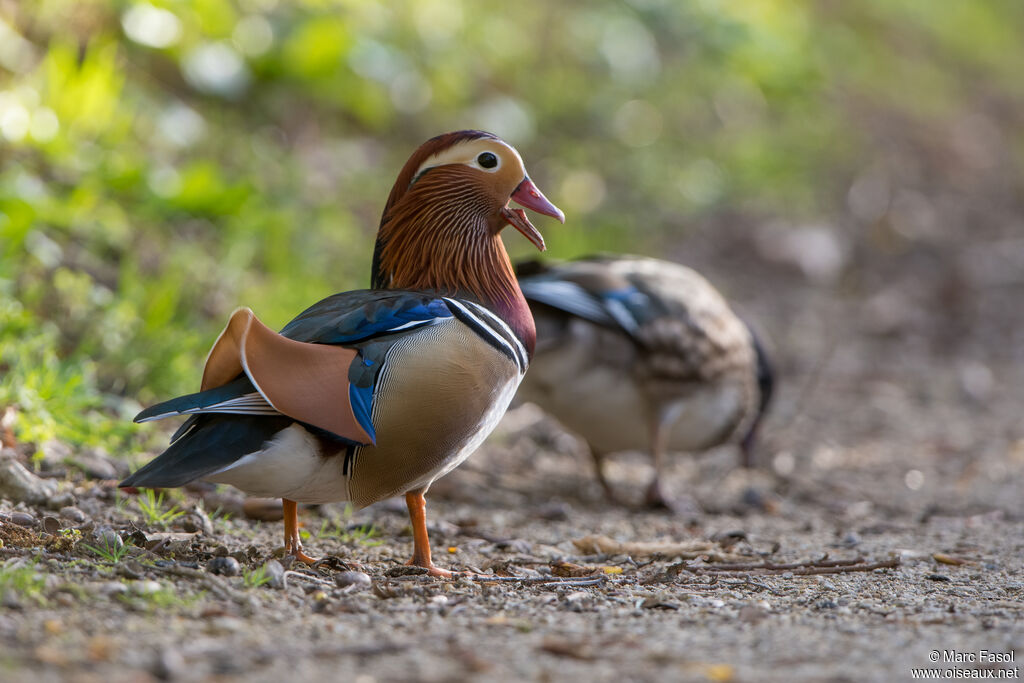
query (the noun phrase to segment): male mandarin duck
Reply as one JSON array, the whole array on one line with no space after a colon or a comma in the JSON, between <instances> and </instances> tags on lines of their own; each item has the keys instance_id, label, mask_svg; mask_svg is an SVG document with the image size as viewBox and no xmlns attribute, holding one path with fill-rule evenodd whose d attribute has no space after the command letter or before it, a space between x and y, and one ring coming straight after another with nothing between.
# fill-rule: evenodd
<instances>
[{"instance_id":1,"label":"male mandarin duck","mask_svg":"<svg viewBox=\"0 0 1024 683\"><path fill-rule=\"evenodd\" d=\"M509 207L509 201L564 222L564 215L533 185L516 150L494 135L479 131L459 131L435 137L422 145L401 169L383 212L373 256L372 289L338 293L312 305L276 334L244 307L234 313L207 357L200 392L166 401L140 412L135 422L189 414L166 451L119 484L123 487L177 487L196 479L231 484L252 495L283 498L286 549L302 562L314 562L301 551L295 504L349 501L361 507L394 495L405 495L413 529L414 551L410 564L427 568L435 577L451 575L432 563L426 524L424 494L434 480L455 468L477 448L503 415L525 372L535 347L535 326L499 233L510 224L542 251L544 240L522 209Z\"/></svg>"},{"instance_id":2,"label":"male mandarin duck","mask_svg":"<svg viewBox=\"0 0 1024 683\"><path fill-rule=\"evenodd\" d=\"M670 507L660 480L667 451L701 451L738 438L748 467L755 432L770 398L774 377L765 352L751 330L706 279L691 269L667 261L633 256L600 256L549 266L533 261L518 264L519 283L536 319L538 342L531 370L519 390L519 397L537 404L589 443L600 484L611 499L615 498L602 467L606 454L640 448L651 451L655 473L646 493L647 504Z\"/></svg>"}]
</instances>

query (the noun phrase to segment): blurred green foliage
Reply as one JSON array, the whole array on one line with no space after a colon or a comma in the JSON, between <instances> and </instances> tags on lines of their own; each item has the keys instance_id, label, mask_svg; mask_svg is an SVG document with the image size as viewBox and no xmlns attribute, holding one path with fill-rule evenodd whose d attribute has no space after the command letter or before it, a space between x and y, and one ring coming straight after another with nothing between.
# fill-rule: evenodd
<instances>
[{"instance_id":1,"label":"blurred green foliage","mask_svg":"<svg viewBox=\"0 0 1024 683\"><path fill-rule=\"evenodd\" d=\"M407 155L428 136L465 126L492 130L519 147L536 182L570 216L566 227L541 223L553 254L565 256L601 249L656 250L702 217L738 215L809 220L842 212L851 180L888 143L879 122L897 122L903 137L939 135L979 97L1022 100L1024 4L1009 1L833 0L607 0L502 4L424 0L378 3L331 0L43 0L0 3L0 408L15 405L19 438L127 447L140 433L125 421L140 404L196 388L204 354L233 307L250 304L268 324L279 325L323 295L365 285L378 215L395 174ZM1009 147L1017 164L1024 148L1018 135ZM524 255L528 246L511 233L510 249Z\"/></svg>"}]
</instances>

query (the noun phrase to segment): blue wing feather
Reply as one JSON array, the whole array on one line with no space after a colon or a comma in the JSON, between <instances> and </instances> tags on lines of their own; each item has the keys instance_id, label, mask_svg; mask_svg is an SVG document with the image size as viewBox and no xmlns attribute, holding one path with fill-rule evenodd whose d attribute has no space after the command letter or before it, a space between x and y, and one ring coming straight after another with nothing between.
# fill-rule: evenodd
<instances>
[{"instance_id":1,"label":"blue wing feather","mask_svg":"<svg viewBox=\"0 0 1024 683\"><path fill-rule=\"evenodd\" d=\"M438 319L451 317L452 313L441 298L426 294L411 292L384 292L373 290L360 290L333 295L315 304L295 318L280 331L282 335L299 341L343 345L359 344L383 335L398 333L428 324Z\"/></svg>"},{"instance_id":2,"label":"blue wing feather","mask_svg":"<svg viewBox=\"0 0 1024 683\"><path fill-rule=\"evenodd\" d=\"M376 443L376 437L375 428L372 421L372 406L374 386L360 387L354 384L350 384L349 389L349 393L350 401L353 413L360 425L366 432L373 443Z\"/></svg>"}]
</instances>

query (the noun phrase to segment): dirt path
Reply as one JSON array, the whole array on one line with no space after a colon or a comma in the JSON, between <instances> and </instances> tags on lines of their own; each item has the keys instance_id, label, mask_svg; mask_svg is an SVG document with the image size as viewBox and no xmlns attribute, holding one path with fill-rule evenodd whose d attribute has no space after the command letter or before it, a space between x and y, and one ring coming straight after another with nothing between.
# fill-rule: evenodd
<instances>
[{"instance_id":1,"label":"dirt path","mask_svg":"<svg viewBox=\"0 0 1024 683\"><path fill-rule=\"evenodd\" d=\"M784 381L766 431L760 471L735 470L735 454L726 448L698 459L676 458L670 482L683 504L679 515L658 514L605 504L577 442L529 406L513 411L488 446L433 490L429 509L434 547L443 567L471 568L506 579L441 581L401 573L411 545L404 509L390 501L353 514L336 505L303 511L309 552L337 559L311 571L275 563L281 524L249 520L232 497L207 497L205 511L169 519L170 505L189 512L200 499L195 492L163 502L146 514L137 498L117 499L111 486L69 471L51 504L0 503L0 678L6 681L289 680L516 680L911 681L913 668L939 667L947 676L1018 675L1020 663L977 660L1024 656L1024 439L1020 419L1024 364L1011 340L1022 338L1020 321L952 330L945 315L892 316L886 305L793 289L761 305L752 282L749 311L770 330ZM611 464L610 476L626 497L639 498L650 469L641 454L622 455ZM807 563L824 558L898 565L868 571L808 574ZM621 543L661 543L661 547L599 553L573 542L595 535ZM715 572L722 562L749 564L803 563L793 570ZM121 557L113 533L130 544Z\"/></svg>"}]
</instances>

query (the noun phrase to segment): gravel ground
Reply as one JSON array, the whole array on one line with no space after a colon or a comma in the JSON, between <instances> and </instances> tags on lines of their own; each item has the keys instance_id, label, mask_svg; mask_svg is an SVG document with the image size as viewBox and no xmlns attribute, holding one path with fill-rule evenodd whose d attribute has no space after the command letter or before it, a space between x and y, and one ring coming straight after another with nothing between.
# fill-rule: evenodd
<instances>
[{"instance_id":1,"label":"gravel ground","mask_svg":"<svg viewBox=\"0 0 1024 683\"><path fill-rule=\"evenodd\" d=\"M515 408L481 452L437 486L427 501L437 563L501 577L444 581L403 573L412 546L404 506L392 500L355 513L336 504L303 510L308 552L328 559L314 570L288 566L272 507L223 491L169 492L163 501L116 494L112 481L124 461L47 446L41 469L48 478L18 480L16 449L0 458L9 490L0 504L0 679L15 681L280 680L512 680L911 681L913 668L939 667L939 677L1019 677L1018 652L1024 650L1024 434L1019 386L1024 385L1024 324L989 312L1019 309L1021 286L968 287L956 306L941 298L942 278L911 285L895 276L853 286L810 287L792 273L774 271L774 297L766 300L757 270L737 269L728 290L772 338L783 381L760 447L761 468L739 471L731 448L674 460L669 484L680 500L681 513L657 513L604 502L579 443L530 405ZM610 462L609 475L624 497L639 501L650 469L642 454L623 454ZM727 271L729 257L702 251L697 238L693 253ZM982 661L981 650L1014 662Z\"/></svg>"}]
</instances>

